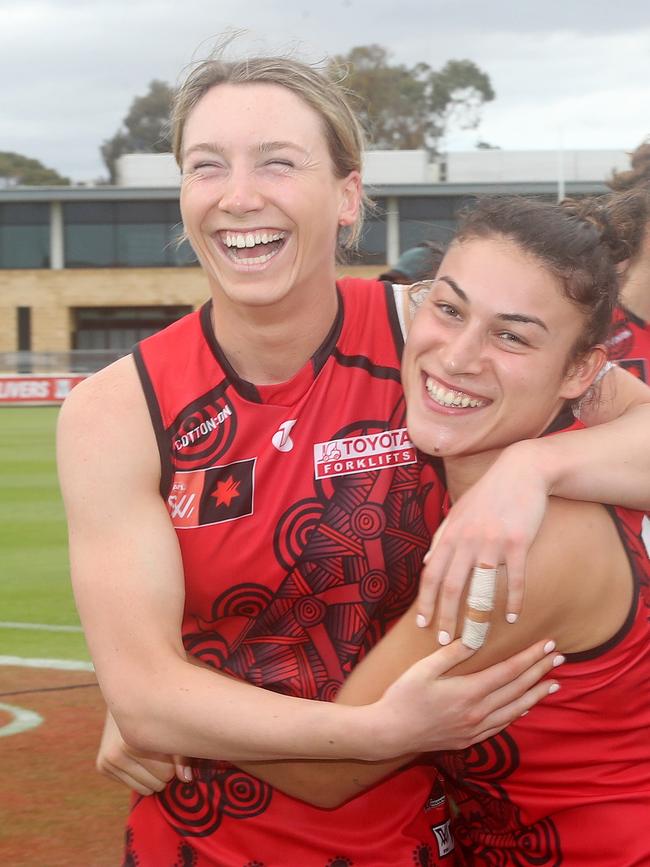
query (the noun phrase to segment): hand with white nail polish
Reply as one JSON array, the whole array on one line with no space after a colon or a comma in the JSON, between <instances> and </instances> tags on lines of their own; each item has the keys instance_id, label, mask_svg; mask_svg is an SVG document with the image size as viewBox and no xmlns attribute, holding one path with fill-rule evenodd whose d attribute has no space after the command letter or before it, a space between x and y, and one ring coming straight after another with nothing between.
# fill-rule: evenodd
<instances>
[{"instance_id":1,"label":"hand with white nail polish","mask_svg":"<svg viewBox=\"0 0 650 867\"><path fill-rule=\"evenodd\" d=\"M505 450L480 479L454 503L447 517L435 535L431 546L425 557L421 576L416 618L417 626L424 627L432 622L434 609L437 603L437 623L439 644L448 644L454 631L463 596L477 566L499 567L507 585L508 597L504 616L507 623L514 624L520 614L524 593L524 581L527 555L542 523L548 502L548 491L542 474L531 472L531 464L526 445L519 443ZM489 609L484 609L484 614L477 619L468 612L467 636L471 631L475 649L485 641L487 625L478 629L473 626L476 622L490 624Z\"/></svg>"}]
</instances>

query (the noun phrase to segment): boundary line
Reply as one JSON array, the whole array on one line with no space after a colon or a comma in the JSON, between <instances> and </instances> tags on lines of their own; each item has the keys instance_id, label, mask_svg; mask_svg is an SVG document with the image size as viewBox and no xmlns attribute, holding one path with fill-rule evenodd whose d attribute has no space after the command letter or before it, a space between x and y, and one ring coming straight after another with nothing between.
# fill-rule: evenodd
<instances>
[{"instance_id":1,"label":"boundary line","mask_svg":"<svg viewBox=\"0 0 650 867\"><path fill-rule=\"evenodd\" d=\"M57 625L22 622L0 621L0 628L17 629L36 630L56 632L64 632L83 633L82 626L68 625Z\"/></svg>"},{"instance_id":2,"label":"boundary line","mask_svg":"<svg viewBox=\"0 0 650 867\"><path fill-rule=\"evenodd\" d=\"M33 711L10 704L0 703L0 710L4 711L12 716L14 719L5 725L0 727L0 737L15 735L40 726L44 721L43 717L39 714Z\"/></svg>"},{"instance_id":3,"label":"boundary line","mask_svg":"<svg viewBox=\"0 0 650 867\"><path fill-rule=\"evenodd\" d=\"M0 666L13 666L35 668L46 668L62 670L79 671L94 671L94 667L91 662L76 660L68 660L37 658L26 658L14 656L0 656Z\"/></svg>"}]
</instances>

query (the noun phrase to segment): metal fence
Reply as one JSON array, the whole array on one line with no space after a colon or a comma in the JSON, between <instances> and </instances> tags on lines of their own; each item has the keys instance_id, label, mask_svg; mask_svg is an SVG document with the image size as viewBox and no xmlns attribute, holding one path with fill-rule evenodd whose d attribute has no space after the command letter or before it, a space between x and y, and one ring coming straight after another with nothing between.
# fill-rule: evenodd
<instances>
[{"instance_id":1,"label":"metal fence","mask_svg":"<svg viewBox=\"0 0 650 867\"><path fill-rule=\"evenodd\" d=\"M36 352L28 351L0 353L0 373L11 374L30 374L75 373L87 374L96 372L119 358L129 354L129 349L116 349L114 350L73 350L62 352Z\"/></svg>"}]
</instances>

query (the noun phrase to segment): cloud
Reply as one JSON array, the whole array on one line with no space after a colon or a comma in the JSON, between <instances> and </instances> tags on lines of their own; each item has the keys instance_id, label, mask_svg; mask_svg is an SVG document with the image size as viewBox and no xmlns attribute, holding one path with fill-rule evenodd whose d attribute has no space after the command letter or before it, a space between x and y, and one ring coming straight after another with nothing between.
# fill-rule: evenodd
<instances>
[{"instance_id":1,"label":"cloud","mask_svg":"<svg viewBox=\"0 0 650 867\"><path fill-rule=\"evenodd\" d=\"M389 47L398 61L411 64L423 60L438 68L450 58L470 58L489 73L497 93L496 101L485 108L481 129L449 136L453 147L470 147L480 138L508 147L553 147L561 127L569 147L632 147L650 132L650 86L646 69L650 43L646 0L616 4L551 0L541 5L498 0L488 4L481 0L404 0L333 0L326 4L273 0L247 0L244 13L227 13L213 0L91 0L4 0L0 9L0 71L4 85L0 93L0 149L22 152L76 179L93 179L104 173L98 147L117 130L134 96L147 92L148 82L157 77L174 84L181 70L194 59L206 55L217 37L228 28L248 26L255 32L242 44L265 46L281 50L297 42L311 59L347 50L354 44L375 42Z\"/></svg>"}]
</instances>

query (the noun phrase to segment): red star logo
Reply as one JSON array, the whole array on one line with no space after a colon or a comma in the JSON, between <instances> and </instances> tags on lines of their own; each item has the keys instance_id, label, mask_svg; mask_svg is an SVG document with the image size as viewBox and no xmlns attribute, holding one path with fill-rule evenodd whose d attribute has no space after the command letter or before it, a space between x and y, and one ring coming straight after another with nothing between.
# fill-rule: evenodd
<instances>
[{"instance_id":1,"label":"red star logo","mask_svg":"<svg viewBox=\"0 0 650 867\"><path fill-rule=\"evenodd\" d=\"M232 500L240 495L239 488L240 482L234 480L231 475L224 481L219 481L216 486L215 491L210 495L216 499L216 506L224 504L228 507L231 505Z\"/></svg>"}]
</instances>

